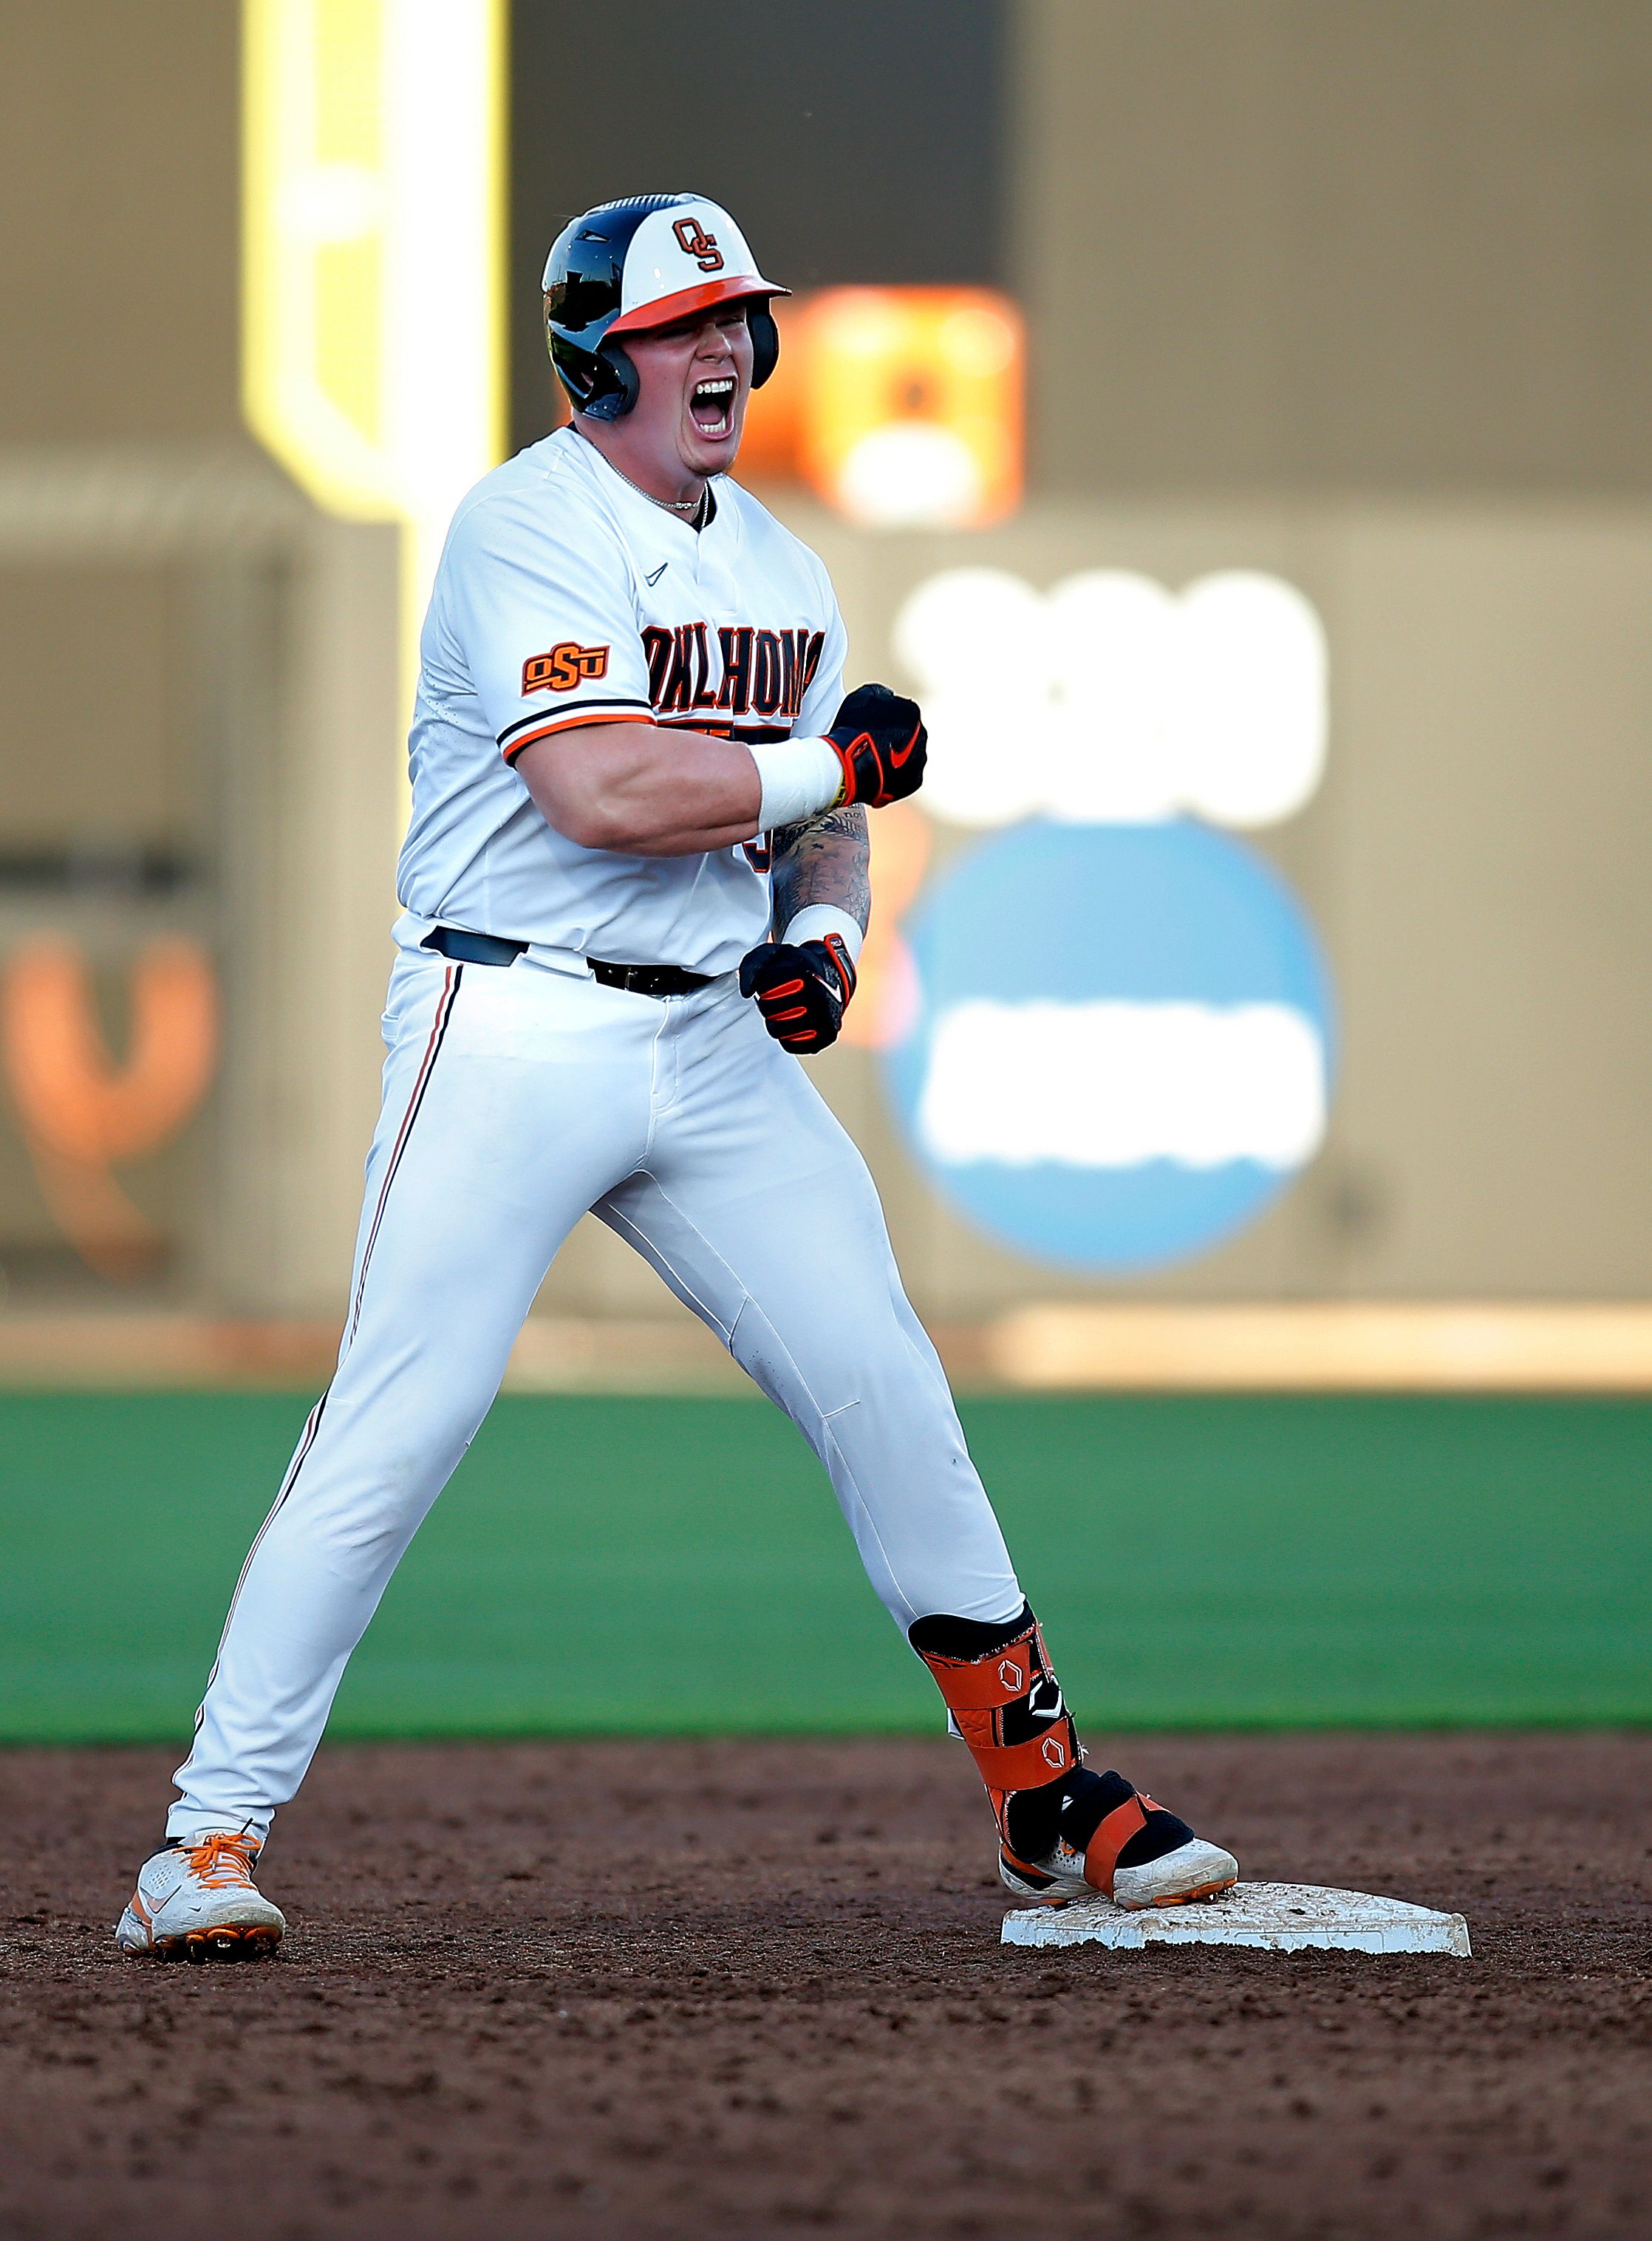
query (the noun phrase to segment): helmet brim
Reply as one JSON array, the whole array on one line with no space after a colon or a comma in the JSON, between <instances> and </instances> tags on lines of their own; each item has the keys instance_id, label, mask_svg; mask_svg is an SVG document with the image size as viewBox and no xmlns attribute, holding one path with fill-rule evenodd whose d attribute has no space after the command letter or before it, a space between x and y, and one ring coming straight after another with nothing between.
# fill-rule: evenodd
<instances>
[{"instance_id":1,"label":"helmet brim","mask_svg":"<svg viewBox=\"0 0 1652 2241\"><path fill-rule=\"evenodd\" d=\"M792 291L752 274L712 281L663 297L616 317L605 330L607 336L642 333L670 324L724 304L744 299L765 299L789 296Z\"/></svg>"}]
</instances>

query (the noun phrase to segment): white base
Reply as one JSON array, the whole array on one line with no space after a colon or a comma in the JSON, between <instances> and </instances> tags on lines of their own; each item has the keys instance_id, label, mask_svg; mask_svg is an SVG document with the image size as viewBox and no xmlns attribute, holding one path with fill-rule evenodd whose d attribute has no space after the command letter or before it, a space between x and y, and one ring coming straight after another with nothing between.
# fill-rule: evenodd
<instances>
[{"instance_id":1,"label":"white base","mask_svg":"<svg viewBox=\"0 0 1652 2241\"><path fill-rule=\"evenodd\" d=\"M1331 1950L1379 1953L1439 1953L1468 1957L1472 1951L1466 1919L1388 1897L1322 1887L1243 1882L1214 1899L1166 1908L1126 1910L1102 1897L1010 1911L1003 1919L1002 1943L1045 1948L1094 1943L1117 1950L1140 1950L1148 1945L1233 1945L1283 1951Z\"/></svg>"}]
</instances>

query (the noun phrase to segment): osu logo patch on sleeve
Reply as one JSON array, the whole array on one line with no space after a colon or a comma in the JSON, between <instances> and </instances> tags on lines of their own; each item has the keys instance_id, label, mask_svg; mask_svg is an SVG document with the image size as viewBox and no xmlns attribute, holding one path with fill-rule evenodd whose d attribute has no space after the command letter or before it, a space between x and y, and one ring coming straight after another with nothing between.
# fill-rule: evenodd
<instances>
[{"instance_id":1,"label":"osu logo patch on sleeve","mask_svg":"<svg viewBox=\"0 0 1652 2241\"><path fill-rule=\"evenodd\" d=\"M609 646L583 646L573 641L564 641L545 652L530 657L523 666L521 688L524 696L538 691L566 692L583 682L605 677L611 651Z\"/></svg>"}]
</instances>

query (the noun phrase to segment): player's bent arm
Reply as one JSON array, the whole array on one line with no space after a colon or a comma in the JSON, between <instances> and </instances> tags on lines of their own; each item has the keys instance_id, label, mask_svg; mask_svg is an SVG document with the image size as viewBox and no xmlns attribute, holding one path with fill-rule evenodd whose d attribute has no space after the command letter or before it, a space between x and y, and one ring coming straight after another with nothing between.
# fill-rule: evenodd
<instances>
[{"instance_id":1,"label":"player's bent arm","mask_svg":"<svg viewBox=\"0 0 1652 2241\"><path fill-rule=\"evenodd\" d=\"M689 729L625 722L580 725L534 741L522 751L514 766L547 823L580 846L627 854L671 856L700 853L751 839L759 830L762 788L757 766L747 747Z\"/></svg>"},{"instance_id":2,"label":"player's bent arm","mask_svg":"<svg viewBox=\"0 0 1652 2241\"><path fill-rule=\"evenodd\" d=\"M774 939L748 952L739 967L741 994L754 999L768 1034L801 1057L816 1055L836 1041L856 986L858 958L870 917L869 841L865 809L851 802L773 830L771 880Z\"/></svg>"},{"instance_id":3,"label":"player's bent arm","mask_svg":"<svg viewBox=\"0 0 1652 2241\"><path fill-rule=\"evenodd\" d=\"M926 734L917 706L880 686L867 686L846 697L830 733L746 746L689 728L624 721L578 722L529 740L514 760L532 799L552 826L582 846L619 853L670 856L704 853L809 820L840 805L880 806L916 792L925 768Z\"/></svg>"},{"instance_id":4,"label":"player's bent arm","mask_svg":"<svg viewBox=\"0 0 1652 2241\"><path fill-rule=\"evenodd\" d=\"M848 920L863 936L870 923L869 833L866 809L852 806L833 809L773 833L771 879L774 926L780 940L812 939L833 927L833 913ZM818 921L811 918L799 929L800 914L817 911L826 913ZM858 954L859 940L851 941L851 954Z\"/></svg>"}]
</instances>

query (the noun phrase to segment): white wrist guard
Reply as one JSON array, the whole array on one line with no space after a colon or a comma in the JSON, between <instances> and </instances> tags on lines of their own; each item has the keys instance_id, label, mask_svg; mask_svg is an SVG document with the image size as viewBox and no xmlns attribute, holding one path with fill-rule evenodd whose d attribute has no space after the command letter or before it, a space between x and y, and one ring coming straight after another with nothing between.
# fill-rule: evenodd
<instances>
[{"instance_id":1,"label":"white wrist guard","mask_svg":"<svg viewBox=\"0 0 1652 2241\"><path fill-rule=\"evenodd\" d=\"M797 913L784 930L780 940L790 946L824 940L828 933L839 934L853 964L858 964L865 932L856 920L838 906L816 903Z\"/></svg>"},{"instance_id":2,"label":"white wrist guard","mask_svg":"<svg viewBox=\"0 0 1652 2241\"><path fill-rule=\"evenodd\" d=\"M830 742L818 735L759 745L748 748L759 772L761 788L759 831L768 833L802 822L834 805L845 789L842 761Z\"/></svg>"}]
</instances>

